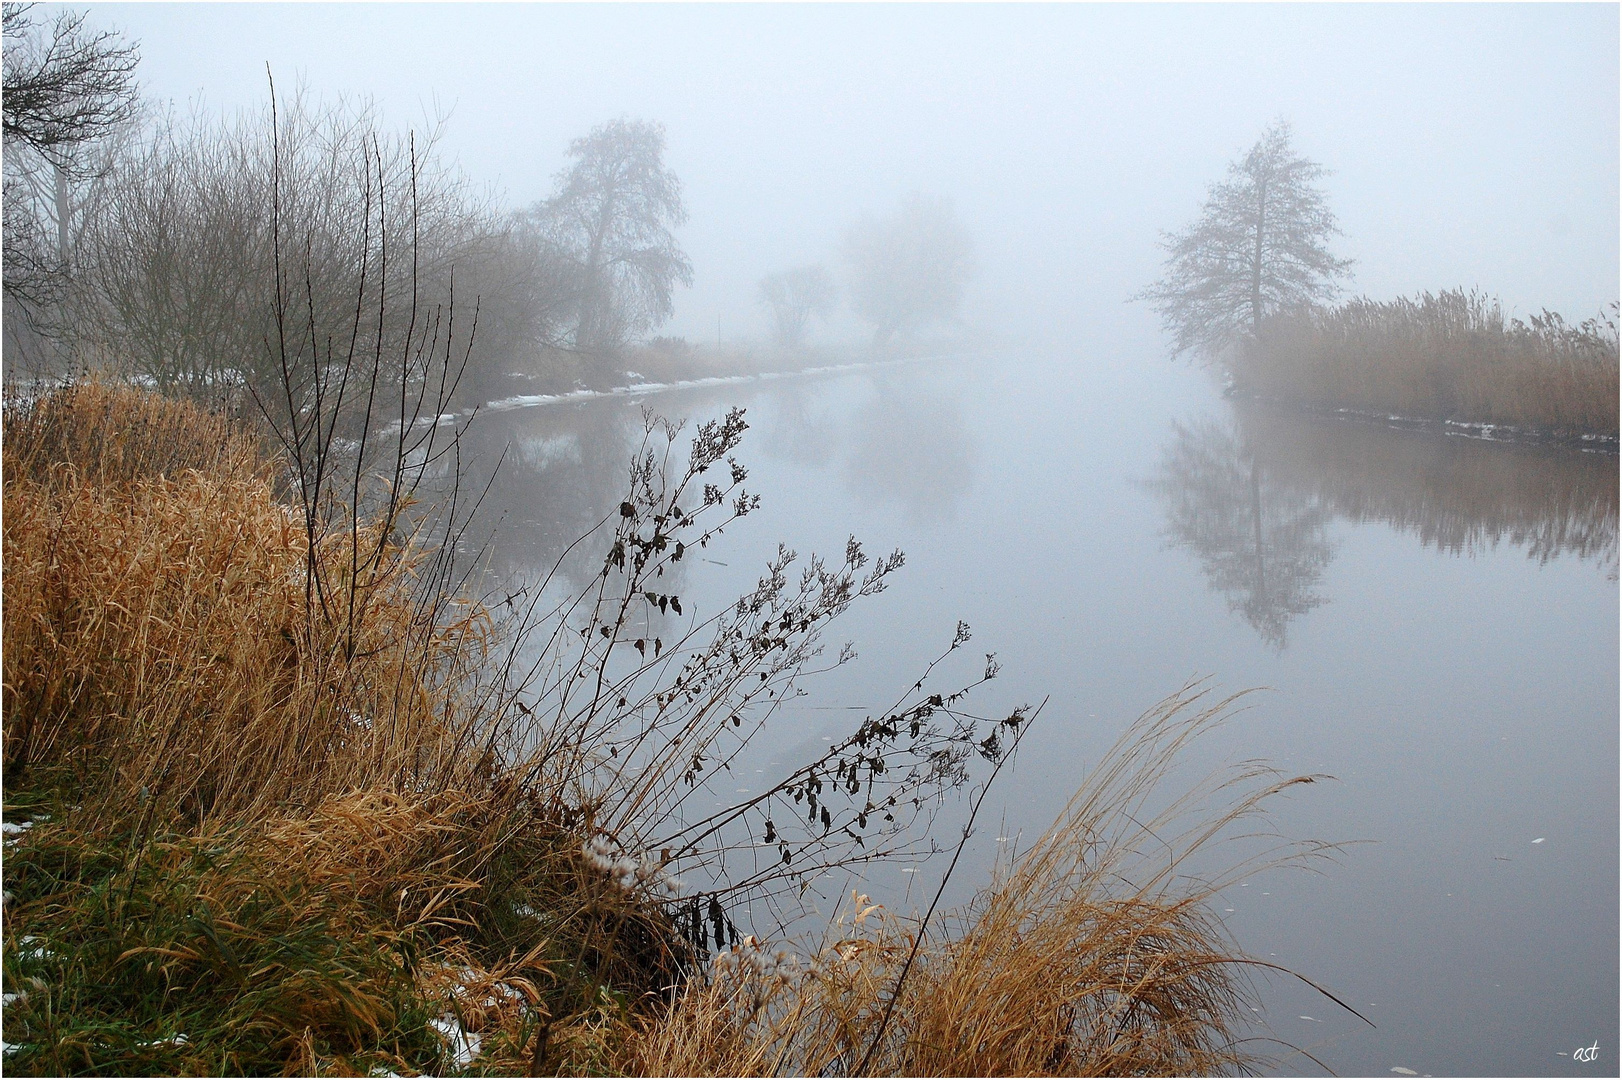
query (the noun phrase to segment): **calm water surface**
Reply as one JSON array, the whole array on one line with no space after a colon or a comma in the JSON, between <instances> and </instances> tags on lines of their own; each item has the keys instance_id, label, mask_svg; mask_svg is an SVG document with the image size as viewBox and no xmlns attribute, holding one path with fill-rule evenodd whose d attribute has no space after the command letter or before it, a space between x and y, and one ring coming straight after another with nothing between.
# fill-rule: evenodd
<instances>
[{"instance_id":1,"label":"calm water surface","mask_svg":"<svg viewBox=\"0 0 1622 1080\"><path fill-rule=\"evenodd\" d=\"M502 518L492 555L498 575L531 578L617 501L642 406L697 422L742 405L752 427L740 454L766 504L687 569L686 602L710 611L750 585L778 544L838 555L852 533L874 553L901 547L908 559L891 590L853 609L831 633L855 641L861 659L817 682L786 722L777 759L848 731L851 711L887 707L967 620L977 650L997 652L1004 671L981 703L989 711L1051 695L1012 772L1001 780L948 898L964 900L997 855L997 836L1035 835L1054 818L1086 770L1136 715L1195 677L1220 691L1270 687L1190 755L1188 779L1226 763L1261 756L1290 771L1333 775L1275 805L1276 824L1289 836L1353 842L1318 872L1271 870L1225 892L1217 904L1240 947L1316 980L1372 1019L1372 1029L1292 979L1261 980L1262 1015L1274 1034L1342 1073L1614 1075L1618 1072L1618 473L1616 456L1514 446L1286 415L1223 400L1202 372L1149 359L1008 355L513 409L480 418L472 440L484 463L511 445L487 507ZM945 859L908 873L886 866L864 888L905 911L928 902ZM1311 1060L1281 1050L1279 1072L1317 1073ZM1598 1041L1592 1065L1569 1055Z\"/></svg>"}]
</instances>

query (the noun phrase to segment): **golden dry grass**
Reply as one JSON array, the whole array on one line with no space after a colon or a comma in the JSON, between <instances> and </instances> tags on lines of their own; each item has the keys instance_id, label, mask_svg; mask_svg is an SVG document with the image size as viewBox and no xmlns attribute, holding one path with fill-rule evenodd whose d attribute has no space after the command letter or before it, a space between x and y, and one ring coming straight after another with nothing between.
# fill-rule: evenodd
<instances>
[{"instance_id":1,"label":"golden dry grass","mask_svg":"<svg viewBox=\"0 0 1622 1080\"><path fill-rule=\"evenodd\" d=\"M857 896L812 964L802 967L746 950L719 963L709 984L689 992L669 1016L641 1028L628 1042L621 1069L642 1075L1201 1075L1245 1070L1259 1065L1239 1022L1248 1000L1247 958L1232 944L1207 902L1240 871L1324 856L1324 845L1277 844L1213 877L1196 877L1184 867L1284 789L1316 779L1282 776L1249 764L1153 811L1152 798L1185 745L1229 713L1232 699L1212 704L1192 687L1146 713L1092 773L1051 830L995 878L969 907L926 929L913 969L900 981L920 928Z\"/></svg>"},{"instance_id":2,"label":"golden dry grass","mask_svg":"<svg viewBox=\"0 0 1622 1080\"><path fill-rule=\"evenodd\" d=\"M1524 321L1506 318L1497 300L1457 290L1384 303L1361 298L1332 309L1287 313L1272 320L1262 340L1241 350L1232 368L1237 386L1244 392L1284 401L1418 419L1505 425L1553 435L1618 434L1618 339L1614 317L1593 319L1573 327L1549 311Z\"/></svg>"},{"instance_id":3,"label":"golden dry grass","mask_svg":"<svg viewBox=\"0 0 1622 1080\"><path fill-rule=\"evenodd\" d=\"M273 495L270 466L247 437L191 406L112 386L88 385L57 393L8 414L4 456L4 723L7 772L45 763L65 765L80 774L85 798L126 802L138 793L200 825L215 817L238 822L278 806L313 805L332 794L379 785L421 790L456 784L465 766L466 725L453 692L456 678L477 662L485 624L477 610L449 626L427 626L412 598L414 551L398 547L355 587L362 602L355 623L338 626L307 605L308 543L302 523ZM332 536L317 556L328 576L347 588L347 536Z\"/></svg>"},{"instance_id":4,"label":"golden dry grass","mask_svg":"<svg viewBox=\"0 0 1622 1080\"><path fill-rule=\"evenodd\" d=\"M319 531L313 558L302 512L278 500L273 484L278 465L243 428L191 405L124 387L93 382L7 403L4 449L4 734L8 821L31 817L35 828L7 853L6 983L34 990L7 1013L8 1072L58 1074L66 1071L343 1073L379 1065L407 1073L442 1068L440 1041L426 1023L447 1013L484 1041L485 1063L510 1072L602 1057L597 1035L624 1002L601 997L606 986L633 997L674 982L685 953L660 908L612 880L587 856L579 809L513 782L489 753L502 716L482 683L491 625L478 605L444 604L417 538L369 521ZM537 1022L557 1013L553 1038L537 1039ZM313 569L327 590L326 604L307 590Z\"/></svg>"}]
</instances>

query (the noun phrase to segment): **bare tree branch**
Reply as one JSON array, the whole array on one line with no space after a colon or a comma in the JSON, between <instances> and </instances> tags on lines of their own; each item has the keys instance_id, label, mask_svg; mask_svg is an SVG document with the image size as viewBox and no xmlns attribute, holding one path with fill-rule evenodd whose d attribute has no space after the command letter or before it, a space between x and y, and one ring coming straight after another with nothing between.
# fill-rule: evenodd
<instances>
[{"instance_id":1,"label":"bare tree branch","mask_svg":"<svg viewBox=\"0 0 1622 1080\"><path fill-rule=\"evenodd\" d=\"M1182 232L1164 234L1162 246L1168 255L1164 277L1134 298L1149 300L1174 338L1174 356L1192 350L1213 354L1234 343L1261 336L1266 320L1283 309L1330 300L1339 292L1336 280L1347 275L1353 263L1332 256L1325 242L1340 231L1316 184L1329 170L1294 153L1287 122L1275 121L1245 156L1229 166L1229 180L1212 185L1198 220Z\"/></svg>"}]
</instances>

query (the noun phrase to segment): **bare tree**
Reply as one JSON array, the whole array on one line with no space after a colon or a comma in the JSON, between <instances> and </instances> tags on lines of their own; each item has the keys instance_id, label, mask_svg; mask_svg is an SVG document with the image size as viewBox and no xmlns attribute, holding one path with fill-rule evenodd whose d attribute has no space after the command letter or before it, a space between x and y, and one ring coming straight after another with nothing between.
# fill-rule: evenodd
<instances>
[{"instance_id":1,"label":"bare tree","mask_svg":"<svg viewBox=\"0 0 1622 1080\"><path fill-rule=\"evenodd\" d=\"M693 267L669 230L686 222L679 178L664 165L665 133L661 124L623 118L604 123L570 144L568 155L574 162L558 174L556 194L531 209L530 220L546 236L554 251L574 269L573 347L589 352L612 353L638 335L663 323L673 313L672 294L676 284L691 285Z\"/></svg>"},{"instance_id":2,"label":"bare tree","mask_svg":"<svg viewBox=\"0 0 1622 1080\"><path fill-rule=\"evenodd\" d=\"M0 11L6 45L0 105L5 145L24 144L59 168L73 170L75 148L109 134L133 115L138 103L134 75L139 56L137 46L113 31L93 32L84 26L85 13L58 12L46 41L35 33L30 4L7 3Z\"/></svg>"},{"instance_id":3,"label":"bare tree","mask_svg":"<svg viewBox=\"0 0 1622 1080\"><path fill-rule=\"evenodd\" d=\"M102 203L87 224L81 246L76 330L158 385L208 393L220 385L246 383L263 390L282 381L273 315L274 286L297 291L301 310L296 324L310 341L289 351L307 364L328 365L328 343L352 340L358 311L390 314L371 321L374 351L399 354L412 334L422 333L421 311L441 306L450 311L453 289L470 302L493 274L472 268L491 261L504 243L504 225L489 204L434 152L440 129L420 135L384 131L369 102L340 100L322 102L298 91L276 103L230 119L197 114L188 119L164 118L109 174ZM278 250L296 253L297 283L281 281L275 264ZM475 303L456 304L458 341L471 322ZM354 267L365 265L368 273L357 287Z\"/></svg>"},{"instance_id":4,"label":"bare tree","mask_svg":"<svg viewBox=\"0 0 1622 1080\"><path fill-rule=\"evenodd\" d=\"M799 345L803 339L809 321L813 316L825 319L832 311L836 293L834 281L826 269L819 265L801 267L765 276L759 282L760 303L773 313L777 341L782 345L792 347Z\"/></svg>"},{"instance_id":5,"label":"bare tree","mask_svg":"<svg viewBox=\"0 0 1622 1080\"><path fill-rule=\"evenodd\" d=\"M1193 349L1211 354L1237 341L1260 338L1266 319L1282 309L1331 299L1339 292L1335 280L1348 274L1352 262L1334 257L1325 245L1340 230L1315 182L1329 174L1325 168L1294 153L1287 122L1275 121L1244 157L1229 166L1229 179L1212 185L1198 221L1180 233L1163 235L1162 247L1169 253L1164 277L1137 296L1151 302L1174 337L1174 355Z\"/></svg>"},{"instance_id":6,"label":"bare tree","mask_svg":"<svg viewBox=\"0 0 1622 1080\"><path fill-rule=\"evenodd\" d=\"M956 219L949 200L913 193L888 215L862 218L849 230L842 251L851 272L850 301L855 314L873 327L876 343L882 343L894 336L955 315L973 271L973 241Z\"/></svg>"},{"instance_id":7,"label":"bare tree","mask_svg":"<svg viewBox=\"0 0 1622 1080\"><path fill-rule=\"evenodd\" d=\"M3 281L9 338L25 325L32 334L56 329L55 308L70 277L79 189L100 176L106 157L91 150L130 124L140 107L134 75L139 56L137 47L115 32L89 30L82 12L60 11L46 28L32 17L30 4L5 3L0 9L4 46L0 96L4 149Z\"/></svg>"}]
</instances>

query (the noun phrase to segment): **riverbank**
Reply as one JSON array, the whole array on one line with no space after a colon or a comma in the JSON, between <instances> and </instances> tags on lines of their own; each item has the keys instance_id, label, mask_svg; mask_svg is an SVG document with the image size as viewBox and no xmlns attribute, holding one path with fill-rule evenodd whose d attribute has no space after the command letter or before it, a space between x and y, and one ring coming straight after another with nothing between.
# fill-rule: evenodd
<instances>
[{"instance_id":1,"label":"riverbank","mask_svg":"<svg viewBox=\"0 0 1622 1080\"><path fill-rule=\"evenodd\" d=\"M881 347L863 345L786 347L757 343L692 343L680 338L655 338L614 355L592 356L556 349L529 363L530 372L512 372L505 378L481 387L493 403L510 407L512 402L532 403L675 388L743 383L756 380L805 376L979 354L992 346L986 340L962 338L897 342Z\"/></svg>"},{"instance_id":2,"label":"riverbank","mask_svg":"<svg viewBox=\"0 0 1622 1080\"><path fill-rule=\"evenodd\" d=\"M1049 834L983 889L974 907L928 929L855 896L822 942L760 944L732 921L741 896L716 887L716 864L637 844L630 819L613 817L627 790L655 810L690 788L714 740L744 730L749 705L681 713L670 681L652 682L635 702L598 694L569 719L569 741L549 743L530 718L546 698L508 694L489 674L504 628L477 600L445 592L440 550L404 516L328 507L322 530L283 490L286 465L240 425L146 392L90 384L8 404L5 419L5 1064L8 1074L588 1074L1221 1072L1251 1065L1245 971L1209 902L1230 877L1188 883L1175 875L1188 853L1302 779L1248 767L1240 787L1199 789L1145 821L1141 803L1172 753L1229 711L1194 687L1165 701L1126 732ZM840 759L788 774L764 847L785 881L828 849L829 822L880 841L885 805L844 804L843 788L884 792L937 715L970 725L935 746L959 763L1003 761L1028 714L972 721L926 689L914 709L863 724ZM684 692L714 677L773 694L804 625L833 610L756 598L777 626L748 632L749 656L683 669ZM633 540L656 514L635 491L616 535L627 562L651 575L682 547ZM617 753L627 736L679 771L632 772ZM586 627L587 657L600 639L632 648L614 623ZM729 839L740 858L761 846L758 830ZM822 827L795 828L802 797L818 812ZM895 740L888 770L864 755Z\"/></svg>"},{"instance_id":3,"label":"riverbank","mask_svg":"<svg viewBox=\"0 0 1622 1080\"><path fill-rule=\"evenodd\" d=\"M1505 438L1615 448L1618 435L1618 337L1614 306L1611 314L1572 325L1550 311L1523 321L1506 317L1498 300L1456 290L1387 302L1357 299L1335 308L1282 314L1271 321L1261 339L1236 349L1229 366L1233 394L1336 414L1483 438Z\"/></svg>"}]
</instances>

